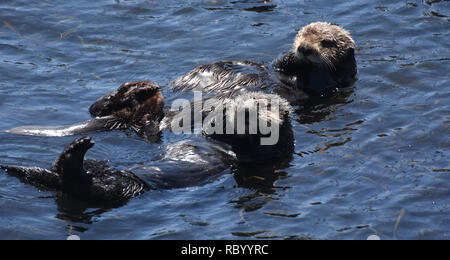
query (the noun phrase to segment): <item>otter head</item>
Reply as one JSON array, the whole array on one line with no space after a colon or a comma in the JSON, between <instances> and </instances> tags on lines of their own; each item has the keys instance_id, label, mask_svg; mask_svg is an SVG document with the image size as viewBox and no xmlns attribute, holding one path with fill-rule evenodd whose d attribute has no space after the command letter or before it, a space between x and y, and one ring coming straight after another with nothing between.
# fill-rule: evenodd
<instances>
[{"instance_id":1,"label":"otter head","mask_svg":"<svg viewBox=\"0 0 450 260\"><path fill-rule=\"evenodd\" d=\"M294 150L294 140L291 119L292 108L286 100L277 95L260 92L250 92L223 100L219 106L216 105L214 111L208 114L203 125L203 133L210 138L224 142L232 146L233 151L240 162L251 163L271 163L290 158Z\"/></svg>"},{"instance_id":2,"label":"otter head","mask_svg":"<svg viewBox=\"0 0 450 260\"><path fill-rule=\"evenodd\" d=\"M326 94L328 90L333 90L353 82L357 71L356 61L354 56L355 48L355 43L349 32L338 26L323 22L316 22L303 27L297 34L295 38L292 51L288 54L279 59L275 65L278 71L288 76L295 76L297 85L301 89L312 95L321 95Z\"/></svg>"},{"instance_id":3,"label":"otter head","mask_svg":"<svg viewBox=\"0 0 450 260\"><path fill-rule=\"evenodd\" d=\"M143 127L158 122L162 119L163 115L164 99L159 90L159 84L152 82L143 81L141 82L129 82L125 83L117 90L102 97L93 104L89 110L92 116L97 117L102 117L111 116L115 119L111 122L111 128L116 129L123 129L131 127L135 130L141 129Z\"/></svg>"},{"instance_id":4,"label":"otter head","mask_svg":"<svg viewBox=\"0 0 450 260\"><path fill-rule=\"evenodd\" d=\"M349 32L338 26L323 22L316 22L306 26L299 31L294 42L294 54L300 59L319 66L325 67L333 71L336 70L342 61L350 57L354 57L355 43Z\"/></svg>"}]
</instances>

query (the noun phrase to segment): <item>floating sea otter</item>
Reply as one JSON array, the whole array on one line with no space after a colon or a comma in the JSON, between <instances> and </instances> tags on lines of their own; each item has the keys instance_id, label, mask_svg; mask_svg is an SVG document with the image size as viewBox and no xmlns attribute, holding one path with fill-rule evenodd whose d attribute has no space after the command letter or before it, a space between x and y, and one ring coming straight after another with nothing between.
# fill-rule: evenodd
<instances>
[{"instance_id":1,"label":"floating sea otter","mask_svg":"<svg viewBox=\"0 0 450 260\"><path fill-rule=\"evenodd\" d=\"M316 22L303 27L295 37L293 48L289 53L279 58L269 67L261 63L245 61L219 62L200 66L170 83L174 92L199 91L203 92L205 98L210 97L224 98L238 95L244 92L259 91L280 95L291 103L302 102L310 96L326 95L342 87L347 87L354 82L357 71L356 61L354 56L355 48L355 43L349 32L337 26L324 22ZM103 97L93 104L90 109L91 115L97 118L88 121L70 126L55 127L33 126L19 127L6 132L29 135L50 136L62 136L87 133L92 131L130 128L143 135L150 136L158 132L158 123L163 116L163 98L156 83L152 82L130 82L124 84L116 91Z\"/></svg>"},{"instance_id":2,"label":"floating sea otter","mask_svg":"<svg viewBox=\"0 0 450 260\"><path fill-rule=\"evenodd\" d=\"M87 133L97 131L131 129L144 136L151 136L159 132L159 122L163 117L164 99L159 90L159 85L154 82L142 81L140 82L127 82L120 86L119 89L102 97L93 104L89 110L91 114L94 118L88 121L68 126L49 127L41 126L26 126L15 128L5 132L17 134L44 136L64 136Z\"/></svg>"},{"instance_id":3,"label":"floating sea otter","mask_svg":"<svg viewBox=\"0 0 450 260\"><path fill-rule=\"evenodd\" d=\"M88 160L83 162L84 154L93 144L89 138L78 139L65 150L49 170L32 167L2 166L9 174L17 176L22 180L37 186L60 190L80 199L108 204L120 204L154 187L172 187L196 185L209 176L223 170L229 164L231 151L235 153L231 160L250 162L272 161L288 157L293 153L294 141L291 123L291 110L288 101L295 102L306 98L310 95L324 95L337 88L348 85L353 81L357 71L354 55L355 44L348 32L337 26L326 23L313 23L303 28L296 37L293 51L274 62L273 70L262 64L250 62L220 62L199 67L171 83L174 91L199 90L211 97L216 97L236 114L240 108L244 111L258 111L259 107L266 106L275 100L279 107L279 114L271 114L266 110L257 113L257 117L277 126L280 131L279 141L275 145L261 146L260 139L268 135L257 128L256 134L244 133L233 133L229 135L209 133L208 129L202 129L207 137L220 141L219 149L211 149L212 141L206 145L187 145L172 149L168 145L165 159L156 172L154 166L139 168L139 178L136 171L114 171L106 167L104 163ZM153 134L159 131L159 123L163 115L163 98L154 82L133 82L122 85L119 90L103 97L91 106L90 113L98 118L74 126L51 128L24 127L14 129L8 132L15 133L50 136L78 134L96 130L131 128L142 134L148 133ZM171 158L182 158L193 155L196 159L187 161L185 167L179 167L180 160L176 160L177 171L173 170L174 164L170 164ZM178 171L192 167L202 169L192 176ZM201 154L210 158L217 158L215 162L199 160ZM245 121L245 129L250 129L249 122ZM164 167L172 167L164 172ZM184 181L185 178L196 181ZM229 120L228 116L222 120Z\"/></svg>"},{"instance_id":4,"label":"floating sea otter","mask_svg":"<svg viewBox=\"0 0 450 260\"><path fill-rule=\"evenodd\" d=\"M270 67L260 63L245 61L219 62L200 66L170 83L175 92L188 91L201 91L206 94L222 97L227 97L249 91L261 91L278 94L292 103L304 100L309 96L326 95L338 88L348 86L354 82L357 71L356 61L354 56L355 44L349 32L337 26L324 22L316 22L306 26L299 31L295 38L292 51L276 60Z\"/></svg>"},{"instance_id":5,"label":"floating sea otter","mask_svg":"<svg viewBox=\"0 0 450 260\"><path fill-rule=\"evenodd\" d=\"M249 93L233 98L222 100L233 110L226 115L236 115L242 111L256 111L257 119L264 119L267 123L276 125L280 130L280 140L277 144L270 146L262 146L259 140L268 134L258 131L254 134L245 133L226 136L217 135L210 133L205 125L204 134L207 138L199 137L170 144L166 147L163 158L149 166L144 166L124 171L110 169L104 161L84 160L85 153L94 145L90 137L86 137L74 140L61 154L48 170L36 167L28 167L5 165L0 165L1 169L27 183L45 189L61 191L75 198L104 207L112 207L119 206L125 203L131 198L139 195L151 189L161 189L185 187L202 184L211 180L235 162L260 163L275 162L292 155L294 148L294 139L291 124L291 110L288 102L278 96L262 93ZM280 105L280 114L274 114L267 110L260 110L261 103L266 105L275 102ZM115 111L106 111L102 116L109 116ZM245 121L245 129L249 129L249 122ZM116 98L117 93L109 98Z\"/></svg>"}]
</instances>

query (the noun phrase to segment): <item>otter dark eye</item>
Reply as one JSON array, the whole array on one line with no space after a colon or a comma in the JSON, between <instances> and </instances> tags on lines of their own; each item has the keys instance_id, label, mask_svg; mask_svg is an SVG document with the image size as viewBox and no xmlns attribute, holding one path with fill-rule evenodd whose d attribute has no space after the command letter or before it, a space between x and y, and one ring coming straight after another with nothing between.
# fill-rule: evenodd
<instances>
[{"instance_id":1,"label":"otter dark eye","mask_svg":"<svg viewBox=\"0 0 450 260\"><path fill-rule=\"evenodd\" d=\"M321 43L322 47L327 48L331 48L336 46L336 42L332 40L326 39L327 40L322 40Z\"/></svg>"}]
</instances>

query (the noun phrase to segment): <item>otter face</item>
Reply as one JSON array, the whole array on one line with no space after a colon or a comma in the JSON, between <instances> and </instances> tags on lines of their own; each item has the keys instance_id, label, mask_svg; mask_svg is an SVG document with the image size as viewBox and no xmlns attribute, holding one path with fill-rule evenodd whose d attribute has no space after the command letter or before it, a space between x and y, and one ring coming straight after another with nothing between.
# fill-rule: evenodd
<instances>
[{"instance_id":1,"label":"otter face","mask_svg":"<svg viewBox=\"0 0 450 260\"><path fill-rule=\"evenodd\" d=\"M136 126L141 127L152 121L159 121L162 117L164 103L164 99L161 93L160 94L158 83L143 81L141 82L130 82L124 83L118 90L104 96L95 102L89 109L92 116L97 117L114 116L118 121L117 127L112 128L126 128L130 126Z\"/></svg>"},{"instance_id":2,"label":"otter face","mask_svg":"<svg viewBox=\"0 0 450 260\"><path fill-rule=\"evenodd\" d=\"M220 105L221 109L216 110L207 116L204 123L203 134L213 139L221 141L229 145L231 145L239 161L248 163L253 162L274 162L278 160L284 159L292 155L294 147L294 140L291 122L292 109L287 100L284 99L277 95L260 92L248 92L235 97L222 100Z\"/></svg>"},{"instance_id":3,"label":"otter face","mask_svg":"<svg viewBox=\"0 0 450 260\"><path fill-rule=\"evenodd\" d=\"M316 22L306 26L299 31L295 39L294 46L294 52L297 58L315 64L328 68L331 70L335 71L340 61L349 57L348 55L353 55L355 47L355 43L349 32L335 25L324 22Z\"/></svg>"}]
</instances>

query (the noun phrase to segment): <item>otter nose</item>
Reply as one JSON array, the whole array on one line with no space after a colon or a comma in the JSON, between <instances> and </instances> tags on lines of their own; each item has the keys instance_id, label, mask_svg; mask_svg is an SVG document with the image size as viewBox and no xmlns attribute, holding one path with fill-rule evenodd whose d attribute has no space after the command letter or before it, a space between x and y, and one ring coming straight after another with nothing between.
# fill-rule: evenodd
<instances>
[{"instance_id":1,"label":"otter nose","mask_svg":"<svg viewBox=\"0 0 450 260\"><path fill-rule=\"evenodd\" d=\"M308 56L313 54L314 52L314 50L312 46L307 43L302 43L298 48L297 50L298 52L303 54L304 56Z\"/></svg>"}]
</instances>

